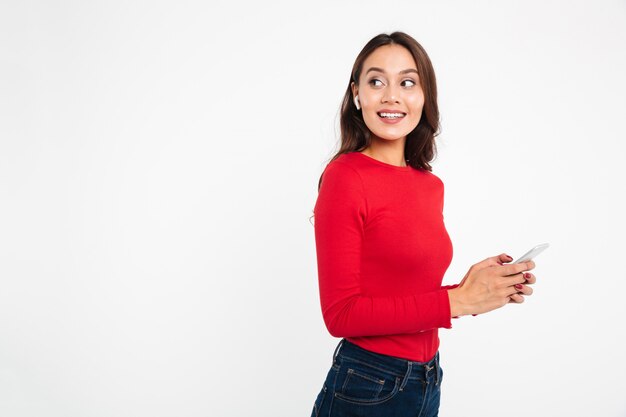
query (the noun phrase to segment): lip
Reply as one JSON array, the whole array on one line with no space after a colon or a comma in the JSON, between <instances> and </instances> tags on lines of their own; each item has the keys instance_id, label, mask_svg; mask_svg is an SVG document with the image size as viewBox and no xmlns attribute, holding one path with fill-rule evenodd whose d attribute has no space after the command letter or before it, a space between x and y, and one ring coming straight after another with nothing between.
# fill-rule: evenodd
<instances>
[{"instance_id":1,"label":"lip","mask_svg":"<svg viewBox=\"0 0 626 417\"><path fill-rule=\"evenodd\" d=\"M401 113L406 115L406 112L404 112L398 109L381 109L376 112L378 113Z\"/></svg>"},{"instance_id":2,"label":"lip","mask_svg":"<svg viewBox=\"0 0 626 417\"><path fill-rule=\"evenodd\" d=\"M377 115L382 122L388 124L395 124L399 123L406 117L407 113L399 110L387 109L381 109L376 112ZM400 113L404 115L403 117L395 119L389 119L379 116L379 113Z\"/></svg>"}]
</instances>

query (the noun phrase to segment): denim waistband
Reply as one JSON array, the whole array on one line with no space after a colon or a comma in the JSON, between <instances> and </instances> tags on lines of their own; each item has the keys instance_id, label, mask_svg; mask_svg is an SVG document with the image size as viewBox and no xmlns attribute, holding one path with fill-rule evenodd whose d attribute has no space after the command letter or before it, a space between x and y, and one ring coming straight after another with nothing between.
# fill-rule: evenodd
<instances>
[{"instance_id":1,"label":"denim waistband","mask_svg":"<svg viewBox=\"0 0 626 417\"><path fill-rule=\"evenodd\" d=\"M388 373L395 375L404 379L403 386L409 380L419 380L426 381L433 380L437 385L439 381L439 351L429 362L417 362L378 353L367 350L343 338L337 346L333 355L333 365L337 362L337 357L345 357L346 359L358 361L368 366L381 369Z\"/></svg>"}]
</instances>

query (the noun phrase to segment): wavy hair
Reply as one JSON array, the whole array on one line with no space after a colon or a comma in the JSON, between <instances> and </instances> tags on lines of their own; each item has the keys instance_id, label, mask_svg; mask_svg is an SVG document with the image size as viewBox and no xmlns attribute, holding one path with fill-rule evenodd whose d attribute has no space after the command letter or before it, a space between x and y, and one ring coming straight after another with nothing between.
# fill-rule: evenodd
<instances>
[{"instance_id":1,"label":"wavy hair","mask_svg":"<svg viewBox=\"0 0 626 417\"><path fill-rule=\"evenodd\" d=\"M407 135L404 153L407 164L417 169L432 171L430 163L436 156L436 150L435 137L439 134L440 128L436 80L434 70L430 59L423 47L411 36L403 32L397 31L390 34L380 34L371 39L360 52L354 62L349 82L341 104L340 117L341 144L339 151L328 161L331 162L342 154L362 150L368 147L371 143L371 133L364 122L362 113L354 107L351 86L352 81L358 86L364 62L371 53L378 48L385 45L396 44L404 47L410 52L414 59L417 67L420 82L424 95L424 104L420 120L416 128ZM321 185L322 174L318 182L318 191Z\"/></svg>"}]
</instances>

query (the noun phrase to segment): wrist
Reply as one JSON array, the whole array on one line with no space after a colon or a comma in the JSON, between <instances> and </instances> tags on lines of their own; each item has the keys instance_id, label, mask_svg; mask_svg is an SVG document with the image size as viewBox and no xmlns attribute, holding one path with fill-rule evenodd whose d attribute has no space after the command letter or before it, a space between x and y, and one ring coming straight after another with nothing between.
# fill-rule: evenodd
<instances>
[{"instance_id":1,"label":"wrist","mask_svg":"<svg viewBox=\"0 0 626 417\"><path fill-rule=\"evenodd\" d=\"M451 317L459 317L470 314L469 307L463 300L460 288L456 287L448 290L448 298L449 298Z\"/></svg>"}]
</instances>

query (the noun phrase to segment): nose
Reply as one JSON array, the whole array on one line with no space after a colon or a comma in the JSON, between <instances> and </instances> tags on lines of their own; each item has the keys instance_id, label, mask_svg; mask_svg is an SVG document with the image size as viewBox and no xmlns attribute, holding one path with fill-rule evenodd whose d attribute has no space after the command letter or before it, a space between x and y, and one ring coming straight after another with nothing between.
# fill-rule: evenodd
<instances>
[{"instance_id":1,"label":"nose","mask_svg":"<svg viewBox=\"0 0 626 417\"><path fill-rule=\"evenodd\" d=\"M395 86L391 85L386 88L382 97L382 101L383 103L390 102L398 102L398 96L399 94Z\"/></svg>"}]
</instances>

